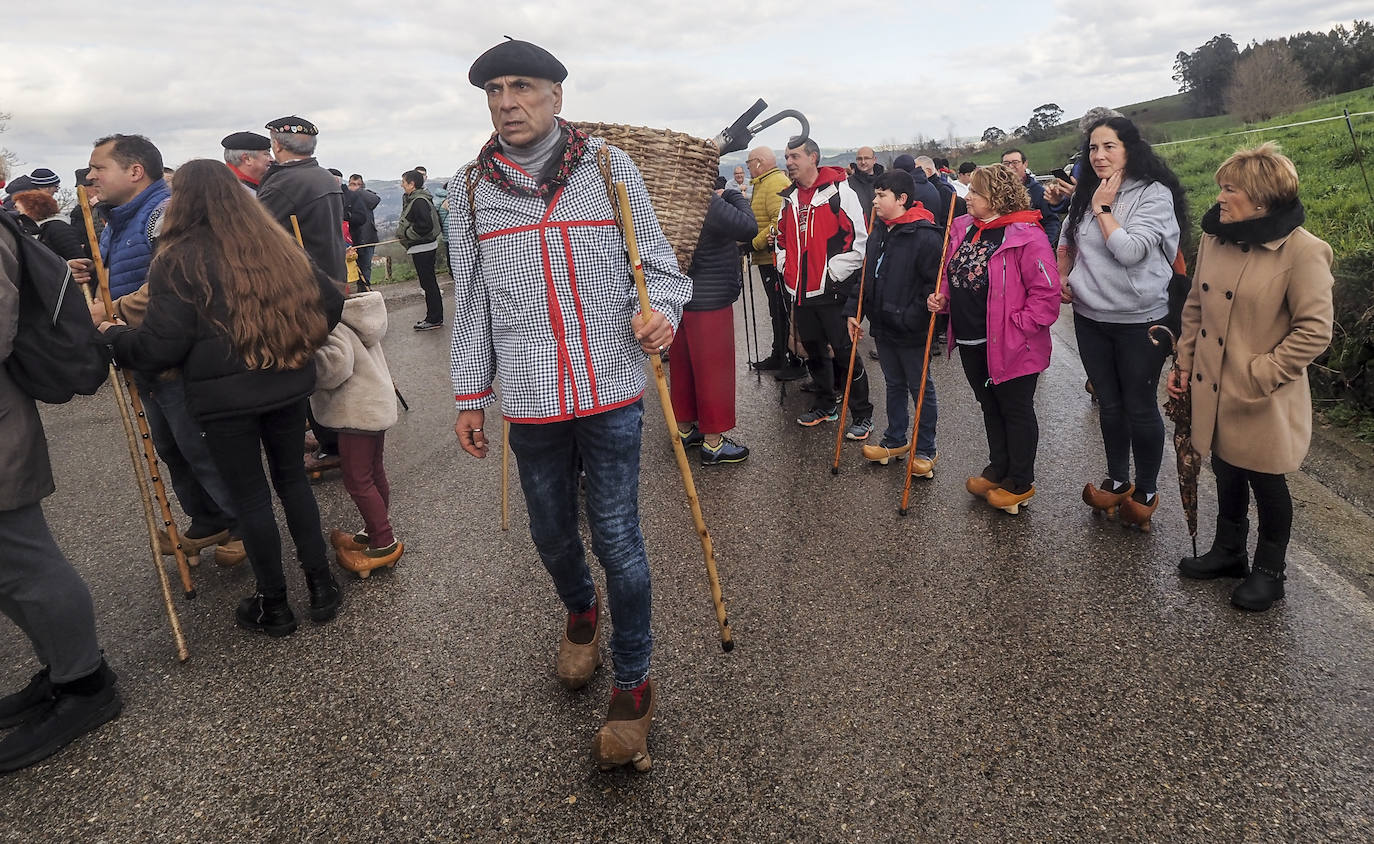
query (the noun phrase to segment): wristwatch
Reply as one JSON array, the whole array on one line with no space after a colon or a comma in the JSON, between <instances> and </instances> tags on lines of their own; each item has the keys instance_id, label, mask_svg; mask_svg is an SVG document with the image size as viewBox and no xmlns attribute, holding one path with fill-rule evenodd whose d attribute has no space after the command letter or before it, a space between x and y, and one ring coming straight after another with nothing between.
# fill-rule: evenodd
<instances>
[{"instance_id":1,"label":"wristwatch","mask_svg":"<svg viewBox=\"0 0 1374 844\"><path fill-rule=\"evenodd\" d=\"M1099 211L1101 213L1111 213L1112 210L1110 205L1104 204L1100 206Z\"/></svg>"}]
</instances>

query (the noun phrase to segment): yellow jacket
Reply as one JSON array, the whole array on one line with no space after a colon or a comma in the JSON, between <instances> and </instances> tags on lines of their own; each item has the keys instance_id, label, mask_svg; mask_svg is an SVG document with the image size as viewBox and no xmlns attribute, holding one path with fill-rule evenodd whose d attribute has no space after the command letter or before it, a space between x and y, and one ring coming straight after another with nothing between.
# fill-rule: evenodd
<instances>
[{"instance_id":1,"label":"yellow jacket","mask_svg":"<svg viewBox=\"0 0 1374 844\"><path fill-rule=\"evenodd\" d=\"M751 204L758 226L758 233L752 241L752 262L756 265L774 265L774 253L768 247L768 238L771 231L775 230L783 202L780 193L791 185L791 181L784 172L776 167L761 175L750 180L753 187Z\"/></svg>"}]
</instances>

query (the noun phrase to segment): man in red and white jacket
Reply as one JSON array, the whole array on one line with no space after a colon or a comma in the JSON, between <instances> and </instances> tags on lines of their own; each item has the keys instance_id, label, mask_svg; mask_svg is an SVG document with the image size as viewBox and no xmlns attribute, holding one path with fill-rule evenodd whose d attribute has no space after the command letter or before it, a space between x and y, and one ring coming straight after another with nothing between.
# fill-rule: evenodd
<instances>
[{"instance_id":1,"label":"man in red and white jacket","mask_svg":"<svg viewBox=\"0 0 1374 844\"><path fill-rule=\"evenodd\" d=\"M813 407L798 418L798 424L809 427L839 419L839 406L852 346L843 309L850 290L860 276L868 232L859 197L849 185L843 167L819 167L819 146L809 138L790 141L785 156L788 175L794 183L784 192L778 227L777 262L788 297L795 303L794 327L808 355L807 366L817 386ZM869 399L869 384L861 360L856 356L850 399L852 422L846 432L847 439L864 440L871 434L873 407ZM826 359L826 345L834 352L833 362Z\"/></svg>"},{"instance_id":2,"label":"man in red and white jacket","mask_svg":"<svg viewBox=\"0 0 1374 844\"><path fill-rule=\"evenodd\" d=\"M570 690L585 686L601 662L599 644L605 613L586 561L578 525L578 462L586 472L586 508L594 551L603 567L615 623L610 643L615 682L606 722L594 741L594 755L603 766L633 763L642 770L649 766L646 742L656 697L650 675L650 573L637 509L646 354L660 354L670 344L693 291L658 223L640 173L625 153L557 118L566 70L550 53L530 43L511 40L490 49L473 63L468 81L484 91L496 131L472 163L460 169L450 183L447 231L455 301L450 365L458 414L455 430L463 449L477 458L486 457L485 408L494 402L493 381L500 380L502 415L511 423L509 443L517 458L534 543L568 613L557 660L557 676ZM642 320L626 248L597 155L606 149L611 178L626 185L652 310L651 318Z\"/></svg>"}]
</instances>

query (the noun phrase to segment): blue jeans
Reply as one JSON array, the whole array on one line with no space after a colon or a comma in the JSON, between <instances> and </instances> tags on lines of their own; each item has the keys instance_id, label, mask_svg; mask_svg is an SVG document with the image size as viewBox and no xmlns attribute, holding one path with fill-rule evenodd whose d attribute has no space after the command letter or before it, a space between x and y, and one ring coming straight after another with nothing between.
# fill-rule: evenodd
<instances>
[{"instance_id":1,"label":"blue jeans","mask_svg":"<svg viewBox=\"0 0 1374 844\"><path fill-rule=\"evenodd\" d=\"M181 507L196 526L211 533L236 526L236 511L228 487L210 455L201 425L191 417L185 405L184 384L180 378L167 380L139 373L134 379L140 394L154 447L166 470Z\"/></svg>"},{"instance_id":2,"label":"blue jeans","mask_svg":"<svg viewBox=\"0 0 1374 844\"><path fill-rule=\"evenodd\" d=\"M876 342L880 366L886 382L886 404L888 424L880 443L885 447L897 447L907 443L907 432L910 415L908 411L908 394L913 402L917 400L924 360L924 346L905 346L887 342L880 338ZM932 373L927 372L920 418L917 422L916 454L932 458L936 453L936 428L938 409Z\"/></svg>"},{"instance_id":3,"label":"blue jeans","mask_svg":"<svg viewBox=\"0 0 1374 844\"><path fill-rule=\"evenodd\" d=\"M588 417L545 424L511 424L510 445L516 457L530 520L530 534L568 612L583 612L595 604L595 589L578 528L579 462L586 475L586 510L594 552L605 572L614 631L610 643L616 686L627 690L640 684L649 675L652 646L650 573L638 512L639 465L642 433L642 402Z\"/></svg>"},{"instance_id":4,"label":"blue jeans","mask_svg":"<svg viewBox=\"0 0 1374 844\"><path fill-rule=\"evenodd\" d=\"M1101 323L1075 314L1074 322L1080 357L1099 404L1099 418L1107 461L1107 475L1114 481L1129 483L1132 453L1135 460L1135 487L1142 493L1157 492L1157 477L1162 461L1165 431L1157 396L1157 388L1166 352L1150 342L1147 331L1150 323L1126 324Z\"/></svg>"},{"instance_id":5,"label":"blue jeans","mask_svg":"<svg viewBox=\"0 0 1374 844\"><path fill-rule=\"evenodd\" d=\"M370 286L370 282L373 256L376 248L375 246L357 247L357 264L360 275L364 284Z\"/></svg>"},{"instance_id":6,"label":"blue jeans","mask_svg":"<svg viewBox=\"0 0 1374 844\"><path fill-rule=\"evenodd\" d=\"M276 410L210 420L205 423L210 452L228 479L240 517L239 526L260 594L271 598L286 597L286 585L283 571L281 541L267 478L262 470L262 456L265 451L273 489L277 491L302 568L308 573L328 573L328 565L318 506L302 463L306 398Z\"/></svg>"}]
</instances>

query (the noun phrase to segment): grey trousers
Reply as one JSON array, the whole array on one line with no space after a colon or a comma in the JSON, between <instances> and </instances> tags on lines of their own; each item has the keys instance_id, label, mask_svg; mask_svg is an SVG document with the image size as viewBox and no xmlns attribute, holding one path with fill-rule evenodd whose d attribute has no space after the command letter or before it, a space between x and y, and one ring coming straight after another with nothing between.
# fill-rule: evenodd
<instances>
[{"instance_id":1,"label":"grey trousers","mask_svg":"<svg viewBox=\"0 0 1374 844\"><path fill-rule=\"evenodd\" d=\"M40 664L50 667L50 681L57 683L69 682L89 675L99 668L102 656L97 642L93 604L88 587L55 544L39 502L15 509L0 511L0 612L12 620L30 638Z\"/></svg>"}]
</instances>

